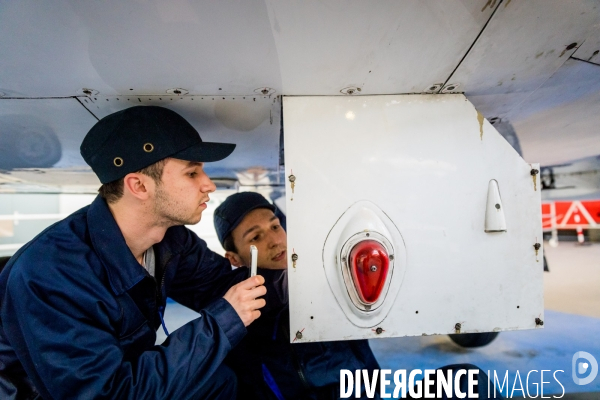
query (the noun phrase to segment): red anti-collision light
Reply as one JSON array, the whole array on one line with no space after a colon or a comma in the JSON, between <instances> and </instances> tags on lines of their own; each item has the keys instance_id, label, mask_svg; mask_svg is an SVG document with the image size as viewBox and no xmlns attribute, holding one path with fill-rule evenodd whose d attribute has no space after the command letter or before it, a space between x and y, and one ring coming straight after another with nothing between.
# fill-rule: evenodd
<instances>
[{"instance_id":1,"label":"red anti-collision light","mask_svg":"<svg viewBox=\"0 0 600 400\"><path fill-rule=\"evenodd\" d=\"M361 301L366 304L373 304L378 300L385 283L389 267L389 257L386 250L381 243L373 240L365 240L356 244L350 252L350 267L354 284L358 295Z\"/></svg>"}]
</instances>

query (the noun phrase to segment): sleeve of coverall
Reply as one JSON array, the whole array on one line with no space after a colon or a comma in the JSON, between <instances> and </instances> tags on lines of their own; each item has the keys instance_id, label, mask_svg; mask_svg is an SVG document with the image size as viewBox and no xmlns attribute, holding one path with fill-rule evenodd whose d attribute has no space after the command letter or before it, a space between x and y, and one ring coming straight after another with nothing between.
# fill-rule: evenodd
<instances>
[{"instance_id":1,"label":"sleeve of coverall","mask_svg":"<svg viewBox=\"0 0 600 400\"><path fill-rule=\"evenodd\" d=\"M134 359L127 359L120 345L124 339L115 331L114 320L118 319L119 307L108 287L97 284L97 278L86 269L78 266L74 260L71 265L46 268L41 258L37 267L12 271L9 280L8 289L2 301L1 314L3 328L24 368L43 398L52 399L173 399L194 398L194 393L206 382L228 353L246 333L241 321L228 327L226 333L213 315L221 315L233 322L237 316L234 309L223 298L202 309L202 317L190 322L173 333L163 346L148 346ZM149 330L143 325L131 332L131 337Z\"/></svg>"}]
</instances>

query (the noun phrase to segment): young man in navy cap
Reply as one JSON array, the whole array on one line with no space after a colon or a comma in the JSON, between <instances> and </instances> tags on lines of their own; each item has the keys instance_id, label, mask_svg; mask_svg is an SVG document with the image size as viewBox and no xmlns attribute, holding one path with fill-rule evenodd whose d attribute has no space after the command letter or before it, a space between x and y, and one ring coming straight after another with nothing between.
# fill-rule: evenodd
<instances>
[{"instance_id":1,"label":"young man in navy cap","mask_svg":"<svg viewBox=\"0 0 600 400\"><path fill-rule=\"evenodd\" d=\"M338 399L340 391L340 369L366 369L371 372L379 367L366 340L289 344L289 310L287 306L287 281L283 286L286 290L279 294L284 306L264 312L258 320L248 327L248 334L227 358L226 363L238 374L239 392L246 399ZM258 266L273 269L287 268L287 235L277 215L278 210L259 193L243 192L229 196L214 212L214 222L218 238L226 251L225 255L235 267L248 266L251 260L250 245L258 248Z\"/></svg>"},{"instance_id":2,"label":"young man in navy cap","mask_svg":"<svg viewBox=\"0 0 600 400\"><path fill-rule=\"evenodd\" d=\"M0 398L51 398L160 399L235 398L236 376L222 362L227 354L245 335L247 326L271 307L280 308L276 288L268 291L262 283L280 280L283 270L263 270L260 276L249 278L244 268L232 271L229 261L209 250L204 242L182 225L198 223L215 186L203 171L203 163L223 159L236 147L231 144L203 142L195 129L178 114L165 108L139 106L114 113L100 120L88 133L81 146L81 154L103 184L93 203L50 227L27 244L12 257L0 276ZM161 323L167 295L202 315L171 334L162 346L155 346L156 332Z\"/></svg>"}]
</instances>

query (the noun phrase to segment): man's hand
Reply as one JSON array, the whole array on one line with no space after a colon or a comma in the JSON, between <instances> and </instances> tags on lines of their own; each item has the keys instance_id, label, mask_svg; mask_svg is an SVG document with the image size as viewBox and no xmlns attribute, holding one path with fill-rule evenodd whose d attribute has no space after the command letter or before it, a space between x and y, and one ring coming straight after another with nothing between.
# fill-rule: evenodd
<instances>
[{"instance_id":1,"label":"man's hand","mask_svg":"<svg viewBox=\"0 0 600 400\"><path fill-rule=\"evenodd\" d=\"M259 299L257 298L266 294L266 289L263 285L265 281L263 277L259 275L257 275L239 283L231 287L224 296L224 297L233 307L241 319L245 326L249 325L262 314L257 309L264 307L267 302L263 299Z\"/></svg>"}]
</instances>

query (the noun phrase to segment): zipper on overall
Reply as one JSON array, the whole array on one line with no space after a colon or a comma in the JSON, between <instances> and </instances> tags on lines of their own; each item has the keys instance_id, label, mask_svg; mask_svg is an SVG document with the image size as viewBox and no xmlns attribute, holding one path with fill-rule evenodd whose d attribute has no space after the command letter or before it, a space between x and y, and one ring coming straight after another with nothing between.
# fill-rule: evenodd
<instances>
[{"instance_id":1,"label":"zipper on overall","mask_svg":"<svg viewBox=\"0 0 600 400\"><path fill-rule=\"evenodd\" d=\"M157 288L156 300L158 307L158 312L162 327L167 337L170 335L167 329L166 325L164 321L164 312L165 308L163 305L163 297L165 281L166 273L167 269L168 261L165 264L165 268L162 275L160 287ZM156 279L155 280L156 283Z\"/></svg>"}]
</instances>

